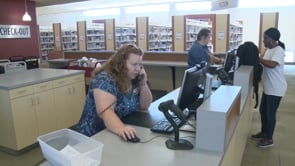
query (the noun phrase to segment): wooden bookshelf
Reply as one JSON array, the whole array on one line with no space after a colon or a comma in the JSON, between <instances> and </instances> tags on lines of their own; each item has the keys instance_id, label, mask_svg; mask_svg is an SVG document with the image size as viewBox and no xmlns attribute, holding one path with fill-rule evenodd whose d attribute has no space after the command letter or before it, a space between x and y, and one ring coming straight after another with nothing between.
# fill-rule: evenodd
<instances>
[{"instance_id":1,"label":"wooden bookshelf","mask_svg":"<svg viewBox=\"0 0 295 166\"><path fill-rule=\"evenodd\" d=\"M39 33L40 43L41 57L43 61L47 61L48 59L48 54L54 50L54 39L53 30L51 29L40 29L40 35Z\"/></svg>"},{"instance_id":2,"label":"wooden bookshelf","mask_svg":"<svg viewBox=\"0 0 295 166\"><path fill-rule=\"evenodd\" d=\"M100 26L88 28L86 31L88 32L86 34L87 38L87 50L105 50L105 42L104 27L105 26L101 25Z\"/></svg>"},{"instance_id":3,"label":"wooden bookshelf","mask_svg":"<svg viewBox=\"0 0 295 166\"><path fill-rule=\"evenodd\" d=\"M161 26L149 25L149 51L171 51L172 49L172 29L171 27Z\"/></svg>"},{"instance_id":4,"label":"wooden bookshelf","mask_svg":"<svg viewBox=\"0 0 295 166\"><path fill-rule=\"evenodd\" d=\"M116 44L116 50L120 48L121 46L125 44L129 44L136 45L136 28L134 27L117 27L115 28Z\"/></svg>"},{"instance_id":5,"label":"wooden bookshelf","mask_svg":"<svg viewBox=\"0 0 295 166\"><path fill-rule=\"evenodd\" d=\"M185 51L188 51L193 44L197 39L197 35L200 29L201 30L203 28L207 28L211 30L212 34L212 38L209 44L208 45L209 47L212 51L213 53L215 50L214 46L215 44L215 28L216 16L215 14L212 14L208 15L189 15L185 16Z\"/></svg>"},{"instance_id":6,"label":"wooden bookshelf","mask_svg":"<svg viewBox=\"0 0 295 166\"><path fill-rule=\"evenodd\" d=\"M77 31L72 29L68 29L66 30L62 30L62 50L66 51L73 50L71 51L78 50L78 42Z\"/></svg>"},{"instance_id":7,"label":"wooden bookshelf","mask_svg":"<svg viewBox=\"0 0 295 166\"><path fill-rule=\"evenodd\" d=\"M241 21L235 21L237 22L230 23L229 28L229 46L228 48L229 50L236 49L243 43L243 25Z\"/></svg>"}]
</instances>

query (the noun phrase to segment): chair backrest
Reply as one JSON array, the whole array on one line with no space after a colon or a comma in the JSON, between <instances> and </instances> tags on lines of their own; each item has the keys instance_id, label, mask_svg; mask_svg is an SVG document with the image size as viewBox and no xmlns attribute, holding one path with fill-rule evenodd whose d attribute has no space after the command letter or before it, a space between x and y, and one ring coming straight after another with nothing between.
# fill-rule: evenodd
<instances>
[{"instance_id":1,"label":"chair backrest","mask_svg":"<svg viewBox=\"0 0 295 166\"><path fill-rule=\"evenodd\" d=\"M24 61L25 59L25 57L21 55L15 55L17 56L13 56L9 57L9 59L11 62Z\"/></svg>"},{"instance_id":2,"label":"chair backrest","mask_svg":"<svg viewBox=\"0 0 295 166\"><path fill-rule=\"evenodd\" d=\"M4 69L5 73L7 73L21 71L27 70L27 67L26 62L22 61L16 61L18 62L14 62L4 63Z\"/></svg>"},{"instance_id":3,"label":"chair backrest","mask_svg":"<svg viewBox=\"0 0 295 166\"><path fill-rule=\"evenodd\" d=\"M0 59L0 64L3 63L9 63L11 61L8 59Z\"/></svg>"},{"instance_id":4,"label":"chair backrest","mask_svg":"<svg viewBox=\"0 0 295 166\"><path fill-rule=\"evenodd\" d=\"M6 73L5 72L5 63L10 63L10 60L8 59L0 59L0 74Z\"/></svg>"},{"instance_id":5,"label":"chair backrest","mask_svg":"<svg viewBox=\"0 0 295 166\"><path fill-rule=\"evenodd\" d=\"M27 68L28 69L40 68L39 67L38 57L36 56L28 56L27 58L26 56L24 61L26 62Z\"/></svg>"}]
</instances>

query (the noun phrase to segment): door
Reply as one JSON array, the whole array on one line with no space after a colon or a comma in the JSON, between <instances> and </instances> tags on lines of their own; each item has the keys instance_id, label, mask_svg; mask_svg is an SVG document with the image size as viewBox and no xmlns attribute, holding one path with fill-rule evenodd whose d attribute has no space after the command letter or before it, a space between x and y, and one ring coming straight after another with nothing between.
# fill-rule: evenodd
<instances>
[{"instance_id":1,"label":"door","mask_svg":"<svg viewBox=\"0 0 295 166\"><path fill-rule=\"evenodd\" d=\"M15 130L16 140L17 150L19 150L23 148L36 142L37 134L38 136L37 123L35 111L35 106L36 102L33 95L28 95L26 96L25 96L13 99L11 101L12 112Z\"/></svg>"},{"instance_id":2,"label":"door","mask_svg":"<svg viewBox=\"0 0 295 166\"><path fill-rule=\"evenodd\" d=\"M57 130L56 116L54 106L53 90L48 90L36 94L35 96L36 104L36 112L38 127L38 135L42 135L49 132L56 130Z\"/></svg>"}]
</instances>

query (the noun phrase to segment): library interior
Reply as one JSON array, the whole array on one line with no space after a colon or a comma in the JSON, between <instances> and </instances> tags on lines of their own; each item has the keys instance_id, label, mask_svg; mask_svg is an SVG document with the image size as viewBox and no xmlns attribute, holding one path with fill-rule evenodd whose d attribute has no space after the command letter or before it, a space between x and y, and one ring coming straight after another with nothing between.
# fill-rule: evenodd
<instances>
[{"instance_id":1,"label":"library interior","mask_svg":"<svg viewBox=\"0 0 295 166\"><path fill-rule=\"evenodd\" d=\"M290 16L295 14L295 3L291 0L259 0L169 0L59 0L5 0L0 2L0 79L0 165L17 166L30 165L35 166L82 165L167 166L181 165L188 166L194 165L215 166L292 166L295 162L295 147L291 146L295 136L294 122L295 114L292 110L295 106L292 98L295 94L295 40L294 21L290 21ZM139 109L118 119L122 124L136 131L136 138L125 140L107 127L101 131L89 137L77 132L76 127L90 98L98 91L94 84L100 74L94 75L94 71L108 65L113 57L126 45L131 45L141 49L144 54L140 62L132 65L144 68L147 78L139 78L139 73L134 80L141 82L145 79L153 99L147 110ZM253 139L253 134L260 130L262 121L260 103L265 94L263 78L254 86L258 64L246 64L242 62L243 58L239 51L242 46L251 43L257 48L257 60L270 52L265 37L265 31L272 27L280 31L279 41L285 42L281 64L276 61L276 66L283 66L281 73L287 82L287 89L277 109L273 143L261 148L258 141ZM216 63L203 61L193 67L188 68L188 55L199 39L199 32L204 29L210 30L209 42L203 46L207 53L219 59ZM271 67L260 61L263 67L262 78ZM131 90L131 94L140 92L140 88ZM256 56L244 54L246 59ZM97 119L106 119L98 113ZM115 111L111 105L106 109Z\"/></svg>"}]
</instances>

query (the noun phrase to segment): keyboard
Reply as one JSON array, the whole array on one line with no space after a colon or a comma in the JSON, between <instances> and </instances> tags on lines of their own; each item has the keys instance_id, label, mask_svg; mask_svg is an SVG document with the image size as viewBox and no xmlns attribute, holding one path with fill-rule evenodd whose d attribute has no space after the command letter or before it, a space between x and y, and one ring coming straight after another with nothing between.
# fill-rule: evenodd
<instances>
[{"instance_id":1,"label":"keyboard","mask_svg":"<svg viewBox=\"0 0 295 166\"><path fill-rule=\"evenodd\" d=\"M151 131L159 133L162 133L166 134L164 133L168 134L173 132L174 130L174 129L170 123L166 118L165 118L161 120L154 125L152 126ZM178 127L182 126L184 124L182 124L180 119L176 117L173 117L174 122L176 123Z\"/></svg>"}]
</instances>

